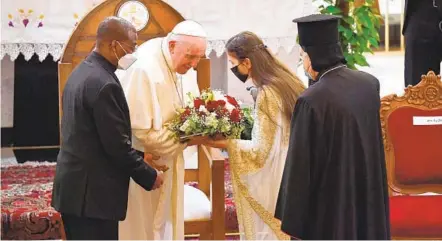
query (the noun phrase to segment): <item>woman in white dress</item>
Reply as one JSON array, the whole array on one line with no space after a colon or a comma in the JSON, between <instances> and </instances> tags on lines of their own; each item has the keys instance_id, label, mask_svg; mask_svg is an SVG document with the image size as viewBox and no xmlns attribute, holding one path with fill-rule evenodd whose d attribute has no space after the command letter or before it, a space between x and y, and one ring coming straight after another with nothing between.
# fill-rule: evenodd
<instances>
[{"instance_id":1,"label":"woman in white dress","mask_svg":"<svg viewBox=\"0 0 442 241\"><path fill-rule=\"evenodd\" d=\"M232 179L234 199L237 211L241 239L260 240L291 239L280 230L280 221L274 218L275 207L289 143L290 121L297 98L305 89L304 84L268 50L261 39L252 32L242 32L233 37L227 42L226 47L232 72L243 82L250 78L259 90L254 112L255 118L252 134L252 140L215 140L201 137L193 139L192 142L198 142L205 145L220 148L224 148L228 150Z\"/></svg>"}]
</instances>

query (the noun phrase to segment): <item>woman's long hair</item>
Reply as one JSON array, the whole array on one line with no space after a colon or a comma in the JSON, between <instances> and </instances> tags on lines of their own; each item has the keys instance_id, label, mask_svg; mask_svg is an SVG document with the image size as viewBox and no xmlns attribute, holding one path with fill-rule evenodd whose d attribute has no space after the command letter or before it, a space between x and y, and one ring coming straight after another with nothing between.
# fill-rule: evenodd
<instances>
[{"instance_id":1,"label":"woman's long hair","mask_svg":"<svg viewBox=\"0 0 442 241\"><path fill-rule=\"evenodd\" d=\"M305 87L301 80L270 52L259 37L255 34L249 31L245 31L238 34L229 39L226 45L226 47L228 54L236 58L241 62L246 58L250 59L252 65L251 70L251 76L257 87L261 88L267 86L274 90L280 96L282 104L282 112L286 120L290 122L296 102L301 93L305 90Z\"/></svg>"}]
</instances>

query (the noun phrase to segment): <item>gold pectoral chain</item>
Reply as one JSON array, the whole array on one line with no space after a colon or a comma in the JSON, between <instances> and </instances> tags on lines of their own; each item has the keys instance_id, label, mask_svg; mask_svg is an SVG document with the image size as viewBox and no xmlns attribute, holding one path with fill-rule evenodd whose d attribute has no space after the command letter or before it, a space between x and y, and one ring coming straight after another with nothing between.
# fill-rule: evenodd
<instances>
[{"instance_id":1,"label":"gold pectoral chain","mask_svg":"<svg viewBox=\"0 0 442 241\"><path fill-rule=\"evenodd\" d=\"M181 106L182 107L184 108L184 100L183 91L182 76L180 76L180 85L181 93L178 88L177 80L175 80L173 71L171 69L167 62L166 56L165 56L163 48L163 41L161 44L161 52L166 65L169 73L173 80L175 88L179 98ZM177 76L176 73L175 76Z\"/></svg>"}]
</instances>

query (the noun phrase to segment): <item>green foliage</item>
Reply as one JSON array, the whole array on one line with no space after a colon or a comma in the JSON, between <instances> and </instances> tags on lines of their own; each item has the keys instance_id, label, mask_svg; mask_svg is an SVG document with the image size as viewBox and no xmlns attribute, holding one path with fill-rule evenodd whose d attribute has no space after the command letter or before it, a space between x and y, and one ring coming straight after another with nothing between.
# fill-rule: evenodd
<instances>
[{"instance_id":1,"label":"green foliage","mask_svg":"<svg viewBox=\"0 0 442 241\"><path fill-rule=\"evenodd\" d=\"M241 134L241 139L246 140L251 140L252 138L252 131L254 122L253 115L252 116L253 109L249 107L244 107L242 109L244 116L243 120L244 128Z\"/></svg>"},{"instance_id":2,"label":"green foliage","mask_svg":"<svg viewBox=\"0 0 442 241\"><path fill-rule=\"evenodd\" d=\"M353 69L357 69L357 66L369 66L369 65L363 53L373 53L372 48L376 48L379 47L379 32L381 17L373 8L374 0L366 0L362 6L354 7L354 0L322 0L324 4L319 7L322 14L340 15L342 18L340 22L339 31L341 43L348 67ZM342 9L338 6L344 6L348 9Z\"/></svg>"}]
</instances>

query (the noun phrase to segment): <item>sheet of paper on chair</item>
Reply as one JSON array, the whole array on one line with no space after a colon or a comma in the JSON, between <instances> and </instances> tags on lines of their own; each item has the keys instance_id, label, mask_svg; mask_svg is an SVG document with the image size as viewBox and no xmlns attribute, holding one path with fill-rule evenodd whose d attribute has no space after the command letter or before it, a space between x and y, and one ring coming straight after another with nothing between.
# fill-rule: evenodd
<instances>
[{"instance_id":1,"label":"sheet of paper on chair","mask_svg":"<svg viewBox=\"0 0 442 241\"><path fill-rule=\"evenodd\" d=\"M413 125L442 125L442 116L413 116Z\"/></svg>"}]
</instances>

